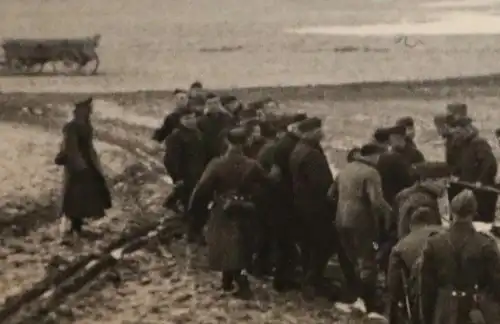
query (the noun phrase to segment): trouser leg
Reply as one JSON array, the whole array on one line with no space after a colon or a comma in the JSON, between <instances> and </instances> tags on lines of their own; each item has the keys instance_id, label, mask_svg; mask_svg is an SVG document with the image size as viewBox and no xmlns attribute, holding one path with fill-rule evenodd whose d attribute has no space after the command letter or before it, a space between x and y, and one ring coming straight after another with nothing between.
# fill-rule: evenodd
<instances>
[{"instance_id":1,"label":"trouser leg","mask_svg":"<svg viewBox=\"0 0 500 324\"><path fill-rule=\"evenodd\" d=\"M230 291L234 288L235 274L233 271L223 271L222 274L222 289L225 291Z\"/></svg>"},{"instance_id":2,"label":"trouser leg","mask_svg":"<svg viewBox=\"0 0 500 324\"><path fill-rule=\"evenodd\" d=\"M70 231L79 235L82 233L83 225L83 219L79 217L75 217L70 219L71 225Z\"/></svg>"}]
</instances>

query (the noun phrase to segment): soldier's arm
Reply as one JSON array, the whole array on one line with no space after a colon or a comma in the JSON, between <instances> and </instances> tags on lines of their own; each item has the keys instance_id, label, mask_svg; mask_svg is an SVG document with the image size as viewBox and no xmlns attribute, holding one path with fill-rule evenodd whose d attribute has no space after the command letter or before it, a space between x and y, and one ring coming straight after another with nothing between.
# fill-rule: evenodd
<instances>
[{"instance_id":1,"label":"soldier's arm","mask_svg":"<svg viewBox=\"0 0 500 324\"><path fill-rule=\"evenodd\" d=\"M477 181L483 183L488 183L492 181L492 177L496 176L496 172L491 171L496 171L497 167L497 162L490 145L484 140L482 140L477 142L476 149L476 156L478 164L476 169L480 171L479 179L478 177Z\"/></svg>"},{"instance_id":2,"label":"soldier's arm","mask_svg":"<svg viewBox=\"0 0 500 324\"><path fill-rule=\"evenodd\" d=\"M182 153L182 144L175 131L166 138L166 145L165 160L164 160L167 171L174 182L176 182L182 178L181 171L181 162L180 157Z\"/></svg>"},{"instance_id":3,"label":"soldier's arm","mask_svg":"<svg viewBox=\"0 0 500 324\"><path fill-rule=\"evenodd\" d=\"M437 300L437 291L436 289L437 285L435 275L436 275L434 253L433 246L428 240L423 250L421 257L422 259L419 274L419 280L418 287L420 299L421 315L423 319L423 323L432 323Z\"/></svg>"},{"instance_id":4,"label":"soldier's arm","mask_svg":"<svg viewBox=\"0 0 500 324\"><path fill-rule=\"evenodd\" d=\"M69 123L63 128L64 144L65 152L68 165L69 168L76 171L84 170L87 166L80 152L78 144L78 130L76 125Z\"/></svg>"},{"instance_id":5,"label":"soldier's arm","mask_svg":"<svg viewBox=\"0 0 500 324\"><path fill-rule=\"evenodd\" d=\"M384 198L382 188L382 184L380 176L376 170L373 170L370 175L365 181L365 189L371 204L370 204L374 214L383 217L386 226L388 226L392 223L391 218L392 209L391 207Z\"/></svg>"},{"instance_id":6,"label":"soldier's arm","mask_svg":"<svg viewBox=\"0 0 500 324\"><path fill-rule=\"evenodd\" d=\"M485 281L492 291L491 292L496 300L500 302L500 253L497 245L495 241L489 237L485 238L488 242L485 245L483 249L483 254L486 261L485 268L488 278L485 278Z\"/></svg>"},{"instance_id":7,"label":"soldier's arm","mask_svg":"<svg viewBox=\"0 0 500 324\"><path fill-rule=\"evenodd\" d=\"M177 117L176 117L175 113L171 113L165 117L162 124L159 128L155 130L152 138L156 141L161 143L162 142L167 138L167 136L171 134L175 128L177 123L176 122Z\"/></svg>"},{"instance_id":8,"label":"soldier's arm","mask_svg":"<svg viewBox=\"0 0 500 324\"><path fill-rule=\"evenodd\" d=\"M266 144L261 150L257 156L257 160L262 167L267 171L270 172L274 164L274 145L272 144Z\"/></svg>"},{"instance_id":9,"label":"soldier's arm","mask_svg":"<svg viewBox=\"0 0 500 324\"><path fill-rule=\"evenodd\" d=\"M398 313L399 303L404 302L405 294L402 278L404 266L404 262L401 257L399 250L395 247L390 254L388 270L387 275L387 285L389 300L387 304L387 314L390 319L396 318ZM395 323L393 320L391 323Z\"/></svg>"},{"instance_id":10,"label":"soldier's arm","mask_svg":"<svg viewBox=\"0 0 500 324\"><path fill-rule=\"evenodd\" d=\"M208 204L213 195L215 188L217 179L220 160L219 158L215 158L210 161L203 173L200 179L196 185L193 191L189 202L188 213L190 213L194 210L199 208L204 207Z\"/></svg>"}]
</instances>

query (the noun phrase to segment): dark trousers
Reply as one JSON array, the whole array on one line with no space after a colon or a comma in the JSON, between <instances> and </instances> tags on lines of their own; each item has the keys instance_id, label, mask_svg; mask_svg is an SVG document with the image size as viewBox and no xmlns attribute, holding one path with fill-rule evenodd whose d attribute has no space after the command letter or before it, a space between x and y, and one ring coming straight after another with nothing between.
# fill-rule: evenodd
<instances>
[{"instance_id":1,"label":"dark trousers","mask_svg":"<svg viewBox=\"0 0 500 324\"><path fill-rule=\"evenodd\" d=\"M364 233L352 228L338 228L339 238L347 257L354 268L356 276L348 280L348 285L352 285L350 289L353 298L357 298L361 297L364 301L369 312L376 311L377 304L376 295L377 266L376 255L376 251L373 245L374 238L372 239Z\"/></svg>"},{"instance_id":2,"label":"dark trousers","mask_svg":"<svg viewBox=\"0 0 500 324\"><path fill-rule=\"evenodd\" d=\"M73 233L80 234L82 233L83 221L83 220L84 219L75 217L76 218L69 218L70 222L70 232Z\"/></svg>"},{"instance_id":3,"label":"dark trousers","mask_svg":"<svg viewBox=\"0 0 500 324\"><path fill-rule=\"evenodd\" d=\"M244 275L242 274L242 270L232 270L228 271L223 271L222 274L222 286L223 290L228 291L232 290L234 286L234 283L236 283L238 287L239 290L246 290L250 289L248 278Z\"/></svg>"}]
</instances>

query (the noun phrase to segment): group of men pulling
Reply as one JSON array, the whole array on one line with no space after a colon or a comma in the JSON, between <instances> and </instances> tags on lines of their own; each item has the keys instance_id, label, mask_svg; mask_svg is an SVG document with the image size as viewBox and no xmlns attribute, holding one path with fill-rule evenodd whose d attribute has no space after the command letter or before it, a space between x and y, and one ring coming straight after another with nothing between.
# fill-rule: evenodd
<instances>
[{"instance_id":1,"label":"group of men pulling","mask_svg":"<svg viewBox=\"0 0 500 324\"><path fill-rule=\"evenodd\" d=\"M498 191L495 187L497 162L487 141L480 137L463 104L449 104L446 113L435 117L436 128L446 143L446 162L427 162L414 143L415 128L412 118L402 118L393 126L376 130L371 141L363 146L354 148L348 153L346 166L333 172L322 148L322 120L303 113L284 114L275 100L267 99L245 104L232 95L219 95L205 91L198 81L189 90L175 90L176 107L153 134L154 141L165 142L164 164L175 185L165 202L165 207L182 214L187 223L189 243L208 244L209 267L222 273L221 290L232 292L236 286L235 296L246 299L253 295L246 273L259 277L273 277L273 288L281 292L300 288L306 296L319 295L334 298L339 311L367 313L369 318L381 319L384 312L390 323L448 324L477 323L500 323L500 254L493 238L475 230L473 220L494 223L492 234L498 235L500 231L494 222ZM92 131L88 117L92 101L76 104L75 119L65 127L63 146L55 162L65 166L67 183L62 211L72 221L72 232L81 232L81 218L100 215L112 204L91 143ZM341 295L324 273L332 256L336 256L345 280ZM381 299L377 289L380 273L385 278L386 298ZM82 195L90 195L95 203L79 200ZM449 198L449 215L442 207L448 205Z\"/></svg>"}]
</instances>

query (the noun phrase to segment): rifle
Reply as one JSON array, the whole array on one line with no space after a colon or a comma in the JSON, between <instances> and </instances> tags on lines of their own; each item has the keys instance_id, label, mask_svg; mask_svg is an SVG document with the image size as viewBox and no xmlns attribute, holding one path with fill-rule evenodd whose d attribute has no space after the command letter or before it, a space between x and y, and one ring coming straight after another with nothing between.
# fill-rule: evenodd
<instances>
[{"instance_id":1,"label":"rifle","mask_svg":"<svg viewBox=\"0 0 500 324\"><path fill-rule=\"evenodd\" d=\"M472 183L464 181L456 181L452 180L451 182L450 180L450 184L456 185L462 187L473 190L477 190L484 191L497 194L498 195L500 195L500 189L497 188L493 186L487 185L481 185L479 186L474 183Z\"/></svg>"},{"instance_id":2,"label":"rifle","mask_svg":"<svg viewBox=\"0 0 500 324\"><path fill-rule=\"evenodd\" d=\"M404 269L400 269L400 273L403 287L405 307L406 313L409 320L409 323L413 323L413 319L409 294L409 289L406 276Z\"/></svg>"}]
</instances>

